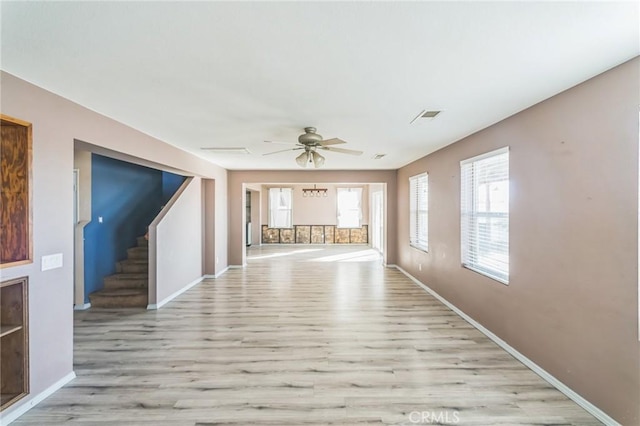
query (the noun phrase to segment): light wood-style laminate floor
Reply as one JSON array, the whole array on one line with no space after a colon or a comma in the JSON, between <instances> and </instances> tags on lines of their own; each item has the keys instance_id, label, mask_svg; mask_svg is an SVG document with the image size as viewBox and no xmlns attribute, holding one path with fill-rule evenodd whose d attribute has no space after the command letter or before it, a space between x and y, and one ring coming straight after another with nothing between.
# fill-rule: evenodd
<instances>
[{"instance_id":1,"label":"light wood-style laminate floor","mask_svg":"<svg viewBox=\"0 0 640 426\"><path fill-rule=\"evenodd\" d=\"M79 377L16 421L15 425L221 425L400 425L435 424L494 425L596 425L598 421L396 270L382 267L378 256L365 246L265 246L249 250L247 269L232 269L216 280L206 280L157 311L129 310L93 310L75 313L75 371Z\"/></svg>"}]
</instances>

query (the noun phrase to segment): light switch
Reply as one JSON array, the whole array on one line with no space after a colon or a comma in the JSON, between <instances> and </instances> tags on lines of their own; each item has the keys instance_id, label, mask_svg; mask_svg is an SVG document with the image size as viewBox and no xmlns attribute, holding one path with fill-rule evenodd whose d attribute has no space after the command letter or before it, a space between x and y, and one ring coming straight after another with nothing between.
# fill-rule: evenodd
<instances>
[{"instance_id":1,"label":"light switch","mask_svg":"<svg viewBox=\"0 0 640 426\"><path fill-rule=\"evenodd\" d=\"M53 255L42 256L41 261L41 270L44 271L63 267L63 253L51 254Z\"/></svg>"},{"instance_id":2,"label":"light switch","mask_svg":"<svg viewBox=\"0 0 640 426\"><path fill-rule=\"evenodd\" d=\"M98 222L101 223L103 223L103 217L101 216L98 217Z\"/></svg>"}]
</instances>

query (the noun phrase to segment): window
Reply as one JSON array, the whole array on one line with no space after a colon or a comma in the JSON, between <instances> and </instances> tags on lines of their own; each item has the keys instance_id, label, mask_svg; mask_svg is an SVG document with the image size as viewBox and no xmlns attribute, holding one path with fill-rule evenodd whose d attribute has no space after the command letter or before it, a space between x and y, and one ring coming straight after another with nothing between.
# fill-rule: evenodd
<instances>
[{"instance_id":1,"label":"window","mask_svg":"<svg viewBox=\"0 0 640 426\"><path fill-rule=\"evenodd\" d=\"M361 208L362 188L337 188L337 228L360 228L361 226L362 215Z\"/></svg>"},{"instance_id":2,"label":"window","mask_svg":"<svg viewBox=\"0 0 640 426\"><path fill-rule=\"evenodd\" d=\"M269 188L269 220L268 222L269 228L292 228L292 188Z\"/></svg>"},{"instance_id":3,"label":"window","mask_svg":"<svg viewBox=\"0 0 640 426\"><path fill-rule=\"evenodd\" d=\"M466 160L461 162L461 234L462 262L463 266L507 284L509 275L509 153L508 147Z\"/></svg>"},{"instance_id":4,"label":"window","mask_svg":"<svg viewBox=\"0 0 640 426\"><path fill-rule=\"evenodd\" d=\"M428 251L428 173L420 174L409 178L410 190L410 245L424 251Z\"/></svg>"}]
</instances>

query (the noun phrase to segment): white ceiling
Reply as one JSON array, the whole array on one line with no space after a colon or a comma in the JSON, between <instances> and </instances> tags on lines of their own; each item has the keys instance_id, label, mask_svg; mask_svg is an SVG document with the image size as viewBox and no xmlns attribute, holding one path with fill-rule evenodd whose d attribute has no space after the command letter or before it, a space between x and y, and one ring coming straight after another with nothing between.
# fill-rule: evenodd
<instances>
[{"instance_id":1,"label":"white ceiling","mask_svg":"<svg viewBox=\"0 0 640 426\"><path fill-rule=\"evenodd\" d=\"M1 2L1 69L229 169L297 169L294 151L265 157L261 155L287 146L267 144L262 140L296 141L304 126L315 126L325 138L338 137L350 142L342 147L365 151L361 158L328 152L324 169L396 169L640 54L638 2L498 2L494 3L450 2L256 2ZM248 147L250 155L219 155L199 150L203 147ZM444 111L437 119L412 125L408 123L423 109L440 109ZM372 160L375 153L387 153L383 160Z\"/></svg>"}]
</instances>

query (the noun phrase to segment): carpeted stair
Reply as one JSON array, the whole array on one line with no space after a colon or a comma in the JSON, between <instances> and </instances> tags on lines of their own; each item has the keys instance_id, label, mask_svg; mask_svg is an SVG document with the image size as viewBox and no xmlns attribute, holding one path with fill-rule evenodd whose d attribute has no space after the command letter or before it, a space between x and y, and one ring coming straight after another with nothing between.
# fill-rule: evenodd
<instances>
[{"instance_id":1,"label":"carpeted stair","mask_svg":"<svg viewBox=\"0 0 640 426\"><path fill-rule=\"evenodd\" d=\"M148 303L148 241L143 237L138 237L137 242L137 246L127 250L128 256L126 260L121 261L116 264L116 274L104 278L104 289L90 294L89 297L92 307L113 308L146 307Z\"/></svg>"}]
</instances>

